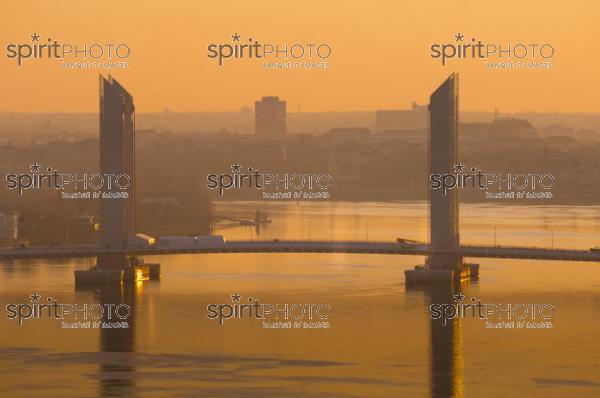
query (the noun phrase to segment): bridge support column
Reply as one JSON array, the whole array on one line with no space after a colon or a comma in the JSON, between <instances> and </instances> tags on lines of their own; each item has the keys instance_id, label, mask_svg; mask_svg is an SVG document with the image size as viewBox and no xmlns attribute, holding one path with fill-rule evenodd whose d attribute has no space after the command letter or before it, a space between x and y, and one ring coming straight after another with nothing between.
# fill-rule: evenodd
<instances>
[{"instance_id":1,"label":"bridge support column","mask_svg":"<svg viewBox=\"0 0 600 398\"><path fill-rule=\"evenodd\" d=\"M119 285L123 283L133 283L137 281L148 280L156 280L160 279L160 264L156 263L146 263L141 259L135 256L129 256L117 253L99 255L97 261L97 266L87 270L81 270L75 271L75 281L76 287L91 286L102 286Z\"/></svg>"},{"instance_id":2,"label":"bridge support column","mask_svg":"<svg viewBox=\"0 0 600 398\"><path fill-rule=\"evenodd\" d=\"M407 285L447 284L458 283L470 280L477 280L479 275L479 264L467 263L463 263L459 267L447 268L432 268L427 264L415 267L414 269L405 271L405 281Z\"/></svg>"},{"instance_id":3,"label":"bridge support column","mask_svg":"<svg viewBox=\"0 0 600 398\"><path fill-rule=\"evenodd\" d=\"M128 256L122 253L108 253L97 256L97 264L96 268L109 270L110 269L119 269L126 270L131 267L131 257Z\"/></svg>"},{"instance_id":4,"label":"bridge support column","mask_svg":"<svg viewBox=\"0 0 600 398\"><path fill-rule=\"evenodd\" d=\"M76 288L86 286L108 286L119 285L122 283L124 275L124 271L119 269L103 269L94 268L87 270L78 270L74 272L75 278L75 284Z\"/></svg>"}]
</instances>

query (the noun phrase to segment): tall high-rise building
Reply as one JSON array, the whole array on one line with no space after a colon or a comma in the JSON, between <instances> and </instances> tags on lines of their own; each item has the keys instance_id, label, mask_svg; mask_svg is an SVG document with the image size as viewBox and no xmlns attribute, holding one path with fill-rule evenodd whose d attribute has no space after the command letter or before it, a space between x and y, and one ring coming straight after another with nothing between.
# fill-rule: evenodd
<instances>
[{"instance_id":1,"label":"tall high-rise building","mask_svg":"<svg viewBox=\"0 0 600 398\"><path fill-rule=\"evenodd\" d=\"M105 176L110 175L114 176L125 175L129 177L129 185L127 189L128 198L102 198L101 203L101 245L106 248L125 248L129 238L135 235L134 215L135 175L135 110L132 96L112 77L105 78L100 75L100 172ZM103 191L108 192L121 192L114 183L109 190L105 184Z\"/></svg>"},{"instance_id":2,"label":"tall high-rise building","mask_svg":"<svg viewBox=\"0 0 600 398\"><path fill-rule=\"evenodd\" d=\"M455 174L455 166L458 162L458 74L454 73L430 96L429 113L430 122L429 133L429 174ZM433 248L445 249L459 246L458 211L459 203L457 189L448 190L444 196L442 190L433 190L429 189L430 216L430 242ZM433 269L458 269L461 264L460 256L452 254L442 254L438 253L430 256L428 260L429 267Z\"/></svg>"},{"instance_id":3,"label":"tall high-rise building","mask_svg":"<svg viewBox=\"0 0 600 398\"><path fill-rule=\"evenodd\" d=\"M260 135L278 136L286 133L286 101L279 101L279 97L267 96L258 101L255 102L255 134Z\"/></svg>"}]
</instances>

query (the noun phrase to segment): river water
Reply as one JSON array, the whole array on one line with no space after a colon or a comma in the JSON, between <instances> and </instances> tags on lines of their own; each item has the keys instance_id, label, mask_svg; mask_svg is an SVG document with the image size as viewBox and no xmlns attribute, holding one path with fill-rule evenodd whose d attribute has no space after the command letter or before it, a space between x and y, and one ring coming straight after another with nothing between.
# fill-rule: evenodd
<instances>
[{"instance_id":1,"label":"river water","mask_svg":"<svg viewBox=\"0 0 600 398\"><path fill-rule=\"evenodd\" d=\"M0 265L0 370L0 397L392 397L599 397L600 389L600 264L588 263L479 259L481 279L452 291L440 289L405 289L403 271L423 262L423 258L410 256L341 254L259 253L156 256L145 260L163 264L161 281L136 281L135 286L106 290L75 290L73 272L93 265L93 259L6 262ZM399 237L424 241L428 235L425 202L272 202L217 202L215 214L249 220L259 208L273 221L261 228L231 225L214 231L228 239L300 239L393 240ZM463 204L461 208L461 241L465 243L589 249L600 244L600 206L530 206ZM431 318L430 304L455 302L458 291L468 300L499 304L548 304L554 309L550 328L493 328L484 320L469 316L449 320L445 326ZM209 319L207 305L234 304L238 294L241 303L259 300L263 303L327 305L333 311L327 318L328 328L265 328L263 321L248 317L223 320ZM82 305L126 303L131 311L126 328L66 328L64 322L44 314L21 321L10 319L7 306L37 303L30 295L40 295L40 303L53 302Z\"/></svg>"}]
</instances>

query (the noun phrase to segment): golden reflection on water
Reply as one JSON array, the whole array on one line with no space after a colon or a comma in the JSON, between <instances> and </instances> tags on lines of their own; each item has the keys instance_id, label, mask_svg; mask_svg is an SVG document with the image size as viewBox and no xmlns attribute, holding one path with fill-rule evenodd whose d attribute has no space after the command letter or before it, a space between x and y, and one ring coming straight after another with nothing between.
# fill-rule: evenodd
<instances>
[{"instance_id":1,"label":"golden reflection on water","mask_svg":"<svg viewBox=\"0 0 600 398\"><path fill-rule=\"evenodd\" d=\"M440 321L431 319L430 324L430 393L432 398L463 398L465 393L464 388L463 333L461 320L451 319L444 327ZM426 301L431 304L438 303L454 303L453 294L465 290L465 285L456 289L440 287L425 288Z\"/></svg>"},{"instance_id":2,"label":"golden reflection on water","mask_svg":"<svg viewBox=\"0 0 600 398\"><path fill-rule=\"evenodd\" d=\"M488 331L478 319L455 320L444 327L429 318L429 304L452 302L452 291L426 290L404 290L403 271L424 260L418 257L335 254L278 254L224 254L159 256L145 260L162 264L162 281L136 281L133 288L124 285L118 290L74 291L72 270L89 267L80 260L65 262L17 262L0 266L0 298L3 304L25 302L32 290L66 303L129 303L133 309L132 327L125 330L64 330L53 320L29 320L20 328L3 317L0 321L0 367L10 370L0 375L0 396L45 396L50 397L79 396L162 397L166 396L333 397L471 397L500 395L539 397L589 396L600 384L590 349L597 347L598 323L595 318L600 284L597 264L559 262L553 263L482 259L480 283L462 287L464 294L491 302L552 302L557 308L556 329L543 331ZM361 208L353 204L293 204L271 206L272 225L260 231L259 237L304 238L310 228L311 238L361 239L368 221L370 239L419 238L426 235L426 224L419 204L376 204ZM334 308L331 330L266 330L255 319L228 320L222 328L205 316L208 303L227 303L235 292L269 303L329 303ZM584 247L597 239L596 228L597 209L574 209L568 216L563 210L522 213L515 208L499 210L514 213L516 219L503 218L504 229L560 222L564 234L571 233L568 217L576 217L578 233L570 238L575 246ZM468 239L487 238L487 228L465 217L464 231ZM242 227L220 231L229 239L244 238L249 229ZM532 227L531 240L544 239L542 232ZM252 204L224 204L242 212ZM37 382L30 382L29 373L35 373ZM511 241L523 242L520 234Z\"/></svg>"}]
</instances>

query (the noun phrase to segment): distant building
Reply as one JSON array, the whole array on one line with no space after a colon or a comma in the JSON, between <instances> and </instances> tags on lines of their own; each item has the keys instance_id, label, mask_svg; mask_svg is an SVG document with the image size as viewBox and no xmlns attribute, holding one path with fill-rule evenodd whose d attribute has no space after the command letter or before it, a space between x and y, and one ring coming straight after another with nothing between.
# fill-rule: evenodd
<instances>
[{"instance_id":1,"label":"distant building","mask_svg":"<svg viewBox=\"0 0 600 398\"><path fill-rule=\"evenodd\" d=\"M539 137L563 136L574 136L575 129L574 128L561 125L557 124L550 125L546 125L537 129Z\"/></svg>"},{"instance_id":2,"label":"distant building","mask_svg":"<svg viewBox=\"0 0 600 398\"><path fill-rule=\"evenodd\" d=\"M369 128L355 127L349 127L347 128L334 128L329 131L329 143L331 147L336 147L339 149L341 145L355 145L363 142L367 138L371 135L371 131Z\"/></svg>"},{"instance_id":3,"label":"distant building","mask_svg":"<svg viewBox=\"0 0 600 398\"><path fill-rule=\"evenodd\" d=\"M534 139L538 138L537 130L529 121L521 119L511 118L497 118L490 122L467 123L461 124L461 134L466 139L478 139L487 141L491 139L497 139L506 142L511 139Z\"/></svg>"},{"instance_id":4,"label":"distant building","mask_svg":"<svg viewBox=\"0 0 600 398\"><path fill-rule=\"evenodd\" d=\"M377 110L375 116L375 131L379 133L388 131L411 130L425 130L427 126L428 111L426 105L419 105L413 101L412 109L396 110Z\"/></svg>"},{"instance_id":5,"label":"distant building","mask_svg":"<svg viewBox=\"0 0 600 398\"><path fill-rule=\"evenodd\" d=\"M544 148L549 149L561 151L565 152L578 149L580 146L579 142L574 138L566 136L550 136L552 137L547 137L542 140Z\"/></svg>"},{"instance_id":6,"label":"distant building","mask_svg":"<svg viewBox=\"0 0 600 398\"><path fill-rule=\"evenodd\" d=\"M8 243L16 241L18 238L18 226L19 212L14 211L12 212L0 212L0 241L4 243Z\"/></svg>"},{"instance_id":7,"label":"distant building","mask_svg":"<svg viewBox=\"0 0 600 398\"><path fill-rule=\"evenodd\" d=\"M130 185L127 190L128 198L106 198L101 200L101 245L105 247L118 248L126 248L129 236L135 236L134 222L135 140L134 136L135 124L135 111L132 96L114 79L110 76L106 79L100 75L100 172L105 175L111 174L116 176L124 174L129 176Z\"/></svg>"},{"instance_id":8,"label":"distant building","mask_svg":"<svg viewBox=\"0 0 600 398\"><path fill-rule=\"evenodd\" d=\"M89 215L76 215L67 217L65 224L65 236L64 241L66 245L79 244L89 244L95 241L97 236L98 224L93 216Z\"/></svg>"},{"instance_id":9,"label":"distant building","mask_svg":"<svg viewBox=\"0 0 600 398\"><path fill-rule=\"evenodd\" d=\"M274 136L284 135L286 132L286 101L279 101L279 97L267 96L258 101L255 102L255 135Z\"/></svg>"},{"instance_id":10,"label":"distant building","mask_svg":"<svg viewBox=\"0 0 600 398\"><path fill-rule=\"evenodd\" d=\"M354 139L359 138L363 138L369 135L372 131L368 128L362 127L348 127L346 128L334 128L329 130L330 137L343 138L350 138Z\"/></svg>"},{"instance_id":11,"label":"distant building","mask_svg":"<svg viewBox=\"0 0 600 398\"><path fill-rule=\"evenodd\" d=\"M362 127L346 127L344 128L334 128L330 130L328 135L329 141L329 160L328 171L332 174L336 176L336 181L354 181L359 177L362 161L361 150L364 146L365 139L371 135L371 129Z\"/></svg>"}]
</instances>

